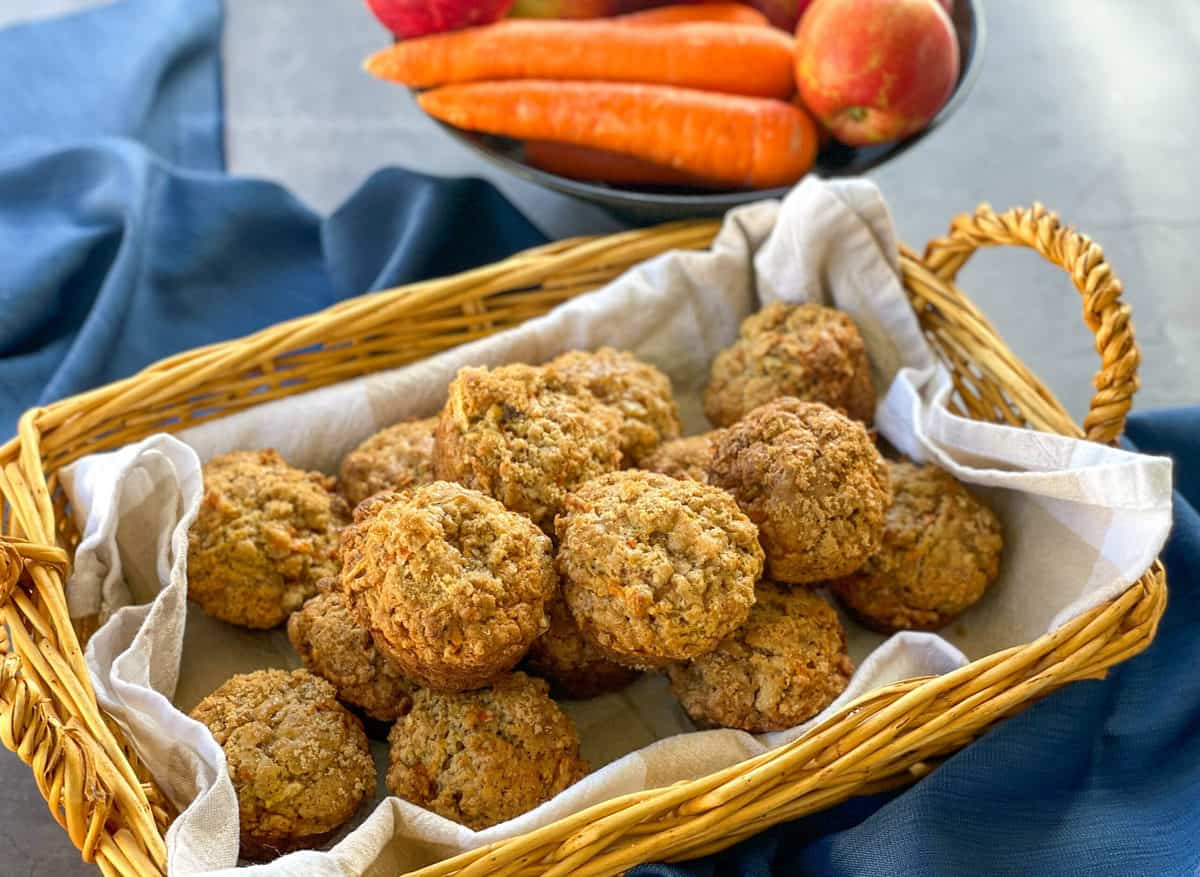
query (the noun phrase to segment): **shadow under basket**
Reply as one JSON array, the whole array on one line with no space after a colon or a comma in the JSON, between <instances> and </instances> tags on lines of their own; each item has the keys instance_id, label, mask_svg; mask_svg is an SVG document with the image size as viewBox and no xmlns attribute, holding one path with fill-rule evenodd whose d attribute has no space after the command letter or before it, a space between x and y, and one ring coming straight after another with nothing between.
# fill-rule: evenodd
<instances>
[{"instance_id":1,"label":"shadow under basket","mask_svg":"<svg viewBox=\"0 0 1200 877\"><path fill-rule=\"evenodd\" d=\"M719 228L715 220L695 220L618 234L554 242L473 271L367 295L243 338L171 356L134 376L23 414L17 436L0 448L0 487L4 500L0 550L0 740L30 766L51 813L86 859L110 875L160 875L166 873L164 834L174 813L119 730L97 705L80 647L95 626L69 619L63 587L78 538L56 474L66 463L164 431L172 432L277 398L401 365L518 324L606 283L633 265L670 249L704 249ZM528 834L468 852L418 871L422 877L459 874L614 874L647 860L681 860L712 853L783 821L919 778L997 722L1069 682L1100 677L1150 644L1166 603L1165 569L1157 561L1120 596L1027 645L1006 649L939 677L910 679L873 690L789 744L701 779L615 798ZM931 346L954 377L954 410L968 417L1109 443L1119 437L1137 385L1139 355L1121 288L1098 246L1039 205L998 214L986 205L954 220L948 234L929 243L923 255L901 248L903 286ZM1101 362L1089 411L1080 428L956 286L955 276L977 248L1000 245L1028 246L1071 275Z\"/></svg>"}]
</instances>

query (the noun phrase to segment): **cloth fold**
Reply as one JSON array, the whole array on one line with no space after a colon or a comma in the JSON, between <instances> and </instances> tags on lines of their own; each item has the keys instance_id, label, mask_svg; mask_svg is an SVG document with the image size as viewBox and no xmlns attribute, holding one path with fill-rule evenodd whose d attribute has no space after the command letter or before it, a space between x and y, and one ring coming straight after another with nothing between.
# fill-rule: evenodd
<instances>
[{"instance_id":1,"label":"cloth fold","mask_svg":"<svg viewBox=\"0 0 1200 877\"><path fill-rule=\"evenodd\" d=\"M463 365L541 362L564 350L609 345L629 349L657 364L671 377L689 430L706 429L699 398L713 355L734 339L739 321L771 298L820 301L849 311L863 331L878 388L890 388L875 417L881 434L923 459L935 458L984 492L1005 523L1007 546L1000 579L982 602L939 635L906 633L884 639L851 625L850 651L862 664L831 710L883 684L914 676L944 673L980 656L1031 640L1093 605L1116 596L1143 571L1164 540L1169 523L1170 463L1165 460L1048 436L1029 444L995 424L972 425L943 411L949 378L938 369L905 299L894 260L890 219L877 188L864 181L805 181L782 202L757 203L730 214L710 251L667 253L634 267L602 289L583 295L526 324L404 367L270 402L114 453L86 457L64 471L64 483L85 539L69 586L78 606L95 600L112 618L94 636L87 655L104 707L130 729L144 763L171 788L195 790L168 836L174 874L198 873L232 865L236 827L232 791L210 742L181 757L176 740L191 739L194 724L156 695L170 696L184 709L232 673L296 659L268 633L253 638L193 613L185 628L186 542L202 460L238 448L276 447L292 465L332 471L345 451L387 423L436 411L455 372ZM522 817L476 833L402 801L381 797L368 819L330 852L285 857L257 871L273 875L340 874L353 850L352 868L401 869L535 828L612 796L707 774L797 737L814 722L757 737L729 730L696 733L657 679L650 676L619 696L568 706L595 770L587 779ZM180 669L178 690L159 685L145 675L145 652ZM150 616L139 606L119 606L161 586Z\"/></svg>"}]
</instances>

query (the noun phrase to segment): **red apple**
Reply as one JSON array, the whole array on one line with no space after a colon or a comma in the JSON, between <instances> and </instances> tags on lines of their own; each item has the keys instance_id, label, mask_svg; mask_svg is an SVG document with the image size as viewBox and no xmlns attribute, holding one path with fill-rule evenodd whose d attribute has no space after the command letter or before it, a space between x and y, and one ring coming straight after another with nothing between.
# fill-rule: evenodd
<instances>
[{"instance_id":1,"label":"red apple","mask_svg":"<svg viewBox=\"0 0 1200 877\"><path fill-rule=\"evenodd\" d=\"M491 23L502 18L513 4L513 0L366 0L367 5L379 21L399 39L403 39Z\"/></svg>"},{"instance_id":2,"label":"red apple","mask_svg":"<svg viewBox=\"0 0 1200 877\"><path fill-rule=\"evenodd\" d=\"M866 145L906 137L927 126L952 93L959 74L959 50L952 24L939 0L815 0L802 19L796 33L796 76L799 93L806 106L841 141L850 145Z\"/></svg>"}]
</instances>

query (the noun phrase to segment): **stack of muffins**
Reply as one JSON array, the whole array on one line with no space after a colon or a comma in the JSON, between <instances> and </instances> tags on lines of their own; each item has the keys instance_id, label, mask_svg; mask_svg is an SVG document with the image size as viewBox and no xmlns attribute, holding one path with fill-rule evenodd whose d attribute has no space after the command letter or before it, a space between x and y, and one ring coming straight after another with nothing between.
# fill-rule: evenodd
<instances>
[{"instance_id":1,"label":"stack of muffins","mask_svg":"<svg viewBox=\"0 0 1200 877\"><path fill-rule=\"evenodd\" d=\"M207 613L236 625L266 629L284 623L306 670L265 670L232 678L193 710L224 748L239 798L243 856L256 859L322 843L372 795L376 779L363 724L390 723L389 791L475 830L503 822L537 806L587 774L574 727L552 698L587 698L622 689L645 671L661 672L696 725L760 732L790 728L823 711L845 688L853 671L839 614L821 594L827 586L853 617L874 630L938 629L977 601L998 573L1002 539L998 518L944 470L883 459L868 432L876 399L862 337L846 314L816 305L774 304L745 320L735 343L715 357L704 401L714 431L683 438L669 378L629 353L606 349L565 353L547 364L460 369L439 417L396 424L368 439L343 460L339 479L296 470L271 450L227 454L204 467L205 498L189 539L189 594Z\"/></svg>"}]
</instances>

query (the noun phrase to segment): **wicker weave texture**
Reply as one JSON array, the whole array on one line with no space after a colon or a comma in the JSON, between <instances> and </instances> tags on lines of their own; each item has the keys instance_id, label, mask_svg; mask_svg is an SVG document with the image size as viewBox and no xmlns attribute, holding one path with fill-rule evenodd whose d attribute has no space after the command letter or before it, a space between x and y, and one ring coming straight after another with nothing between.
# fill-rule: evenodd
<instances>
[{"instance_id":1,"label":"wicker weave texture","mask_svg":"<svg viewBox=\"0 0 1200 877\"><path fill-rule=\"evenodd\" d=\"M608 236L556 242L463 274L368 295L237 340L194 350L161 361L132 377L24 414L16 437L0 448L0 493L5 499L0 544L0 740L30 766L51 813L86 859L110 875L161 875L167 870L163 834L173 813L118 729L96 704L79 643L95 625L68 619L63 584L76 536L55 473L84 454L121 446L158 431L174 431L263 402L406 363L513 326L607 282L634 264L668 250L704 248L719 228L713 221L693 221ZM1007 649L941 677L909 680L880 688L849 705L797 741L697 781L617 798L524 836L475 850L417 872L423 877L438 875L614 874L647 859L684 859L719 850L765 828L861 794L912 781L1001 719L1067 682L1095 677L1148 646L1166 604L1165 572L1157 562L1123 595L1028 645ZM1098 246L1039 205L998 214L986 205L954 220L947 235L930 242L923 256L901 249L902 280L926 336L954 378L956 409L969 417L1110 442L1120 434L1137 385L1138 350L1121 288ZM1091 407L1081 430L954 283L957 273L978 247L1027 246L1067 272L1081 296L1084 324L1093 332L1100 361Z\"/></svg>"}]
</instances>

